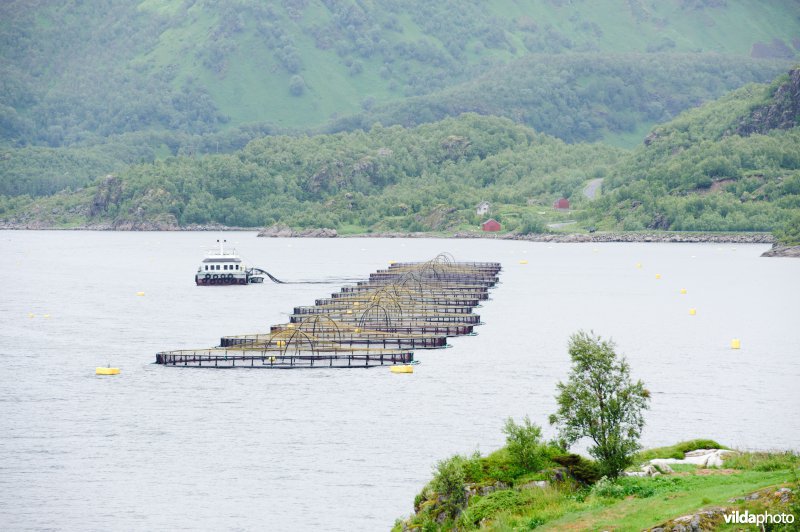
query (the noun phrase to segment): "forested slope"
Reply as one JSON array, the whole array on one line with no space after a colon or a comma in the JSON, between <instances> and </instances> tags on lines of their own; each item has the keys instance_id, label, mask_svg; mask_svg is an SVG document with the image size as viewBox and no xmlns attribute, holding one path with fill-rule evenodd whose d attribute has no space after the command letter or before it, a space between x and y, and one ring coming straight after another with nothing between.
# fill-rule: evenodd
<instances>
[{"instance_id":1,"label":"forested slope","mask_svg":"<svg viewBox=\"0 0 800 532\"><path fill-rule=\"evenodd\" d=\"M447 0L435 2L420 0L284 0L280 2L188 0L110 0L94 1L10 0L0 4L0 139L10 143L60 146L126 132L159 129L197 134L252 122L267 122L276 127L306 127L404 97L431 93L478 77L490 68L530 54L599 53L722 53L741 57L792 59L798 53L798 4L792 0L765 3L745 0L602 0L565 2L560 0ZM743 81L764 81L737 74Z\"/></svg>"},{"instance_id":2,"label":"forested slope","mask_svg":"<svg viewBox=\"0 0 800 532\"><path fill-rule=\"evenodd\" d=\"M507 117L541 131L571 142L604 140L625 145L635 145L652 125L669 120L682 111L719 97L750 82L766 82L785 71L785 63L714 54L621 54L577 53L553 55L534 54L495 68L471 81L428 95L407 99L377 107L369 111L335 121L325 129L330 131L368 128L373 124L412 126L468 112Z\"/></svg>"},{"instance_id":3,"label":"forested slope","mask_svg":"<svg viewBox=\"0 0 800 532\"><path fill-rule=\"evenodd\" d=\"M784 222L800 207L800 70L795 69L768 85L750 85L720 99L684 113L674 120L653 129L643 145L621 164L604 183L605 196L595 203L589 217L604 217L606 222L627 229L652 228L682 230L769 230Z\"/></svg>"},{"instance_id":4,"label":"forested slope","mask_svg":"<svg viewBox=\"0 0 800 532\"><path fill-rule=\"evenodd\" d=\"M409 129L398 126L330 135L304 136L270 136L250 142L245 149L233 153L198 157L171 157L153 164L136 165L77 193L52 195L19 209L20 199L7 198L0 206L0 217L11 223L63 226L103 224L126 227L175 227L188 224L218 223L235 226L260 226L280 222L299 227L331 227L346 231L387 230L446 230L479 223L474 206L483 199L496 204L495 215L510 228L521 226L524 214L547 208L555 197L577 193L587 176L604 176L625 152L609 146L581 144L572 145L501 118L467 115Z\"/></svg>"},{"instance_id":5,"label":"forested slope","mask_svg":"<svg viewBox=\"0 0 800 532\"><path fill-rule=\"evenodd\" d=\"M332 227L344 232L448 230L475 228L481 220L474 212L477 202L490 201L493 216L502 222L506 230L541 231L558 217L549 206L558 197L570 197L580 227L632 230L653 229L724 231L773 230L800 210L800 70L796 69L769 85L750 85L655 128L640 147L630 152L601 144L570 144L502 118L468 114L413 128L375 126L371 130L312 136L269 136L250 142L244 149L228 154L167 158L162 161L135 165L76 193L60 194L31 202L22 197L0 200L0 215L7 223L53 226L98 225L126 228L167 228L206 223L257 227L279 222L298 227ZM592 201L582 196L583 185L593 178L605 178L602 197Z\"/></svg>"}]
</instances>

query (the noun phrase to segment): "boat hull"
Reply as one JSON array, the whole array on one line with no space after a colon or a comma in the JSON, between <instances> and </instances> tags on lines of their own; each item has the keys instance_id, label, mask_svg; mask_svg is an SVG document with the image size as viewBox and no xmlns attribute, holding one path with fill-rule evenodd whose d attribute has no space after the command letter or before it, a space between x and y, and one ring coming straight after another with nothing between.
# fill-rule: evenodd
<instances>
[{"instance_id":1,"label":"boat hull","mask_svg":"<svg viewBox=\"0 0 800 532\"><path fill-rule=\"evenodd\" d=\"M238 285L243 285L247 284L247 277L242 275L235 275L231 274L225 275L203 274L199 274L195 276L196 286L215 286Z\"/></svg>"}]
</instances>

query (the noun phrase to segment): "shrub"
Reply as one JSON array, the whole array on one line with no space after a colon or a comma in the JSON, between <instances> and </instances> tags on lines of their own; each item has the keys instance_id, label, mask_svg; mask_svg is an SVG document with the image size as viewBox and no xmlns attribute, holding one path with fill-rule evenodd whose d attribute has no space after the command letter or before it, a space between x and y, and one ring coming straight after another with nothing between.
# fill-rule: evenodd
<instances>
[{"instance_id":1,"label":"shrub","mask_svg":"<svg viewBox=\"0 0 800 532\"><path fill-rule=\"evenodd\" d=\"M681 442L676 445L677 452L682 453L676 458L684 458L685 453L700 449L726 449L728 448L711 439L697 439L684 442Z\"/></svg>"},{"instance_id":2,"label":"shrub","mask_svg":"<svg viewBox=\"0 0 800 532\"><path fill-rule=\"evenodd\" d=\"M519 234L536 234L547 233L548 229L546 223L540 218L531 214L525 214L522 218L518 227Z\"/></svg>"},{"instance_id":3,"label":"shrub","mask_svg":"<svg viewBox=\"0 0 800 532\"><path fill-rule=\"evenodd\" d=\"M483 461L485 465L485 476L489 478L501 481L507 483L511 483L524 472L518 465L509 452L507 448L501 448L487 456Z\"/></svg>"},{"instance_id":4,"label":"shrub","mask_svg":"<svg viewBox=\"0 0 800 532\"><path fill-rule=\"evenodd\" d=\"M642 463L655 458L669 458L684 459L685 453L699 449L710 449L714 448L721 449L729 449L725 446L720 444L714 440L708 439L696 439L683 442L670 446L645 450L637 453L635 462Z\"/></svg>"},{"instance_id":5,"label":"shrub","mask_svg":"<svg viewBox=\"0 0 800 532\"><path fill-rule=\"evenodd\" d=\"M450 515L454 516L459 508L464 506L466 500L465 485L464 462L464 457L458 455L438 462L435 468L434 478L431 482L431 488L434 490L451 505Z\"/></svg>"},{"instance_id":6,"label":"shrub","mask_svg":"<svg viewBox=\"0 0 800 532\"><path fill-rule=\"evenodd\" d=\"M647 498L656 494L660 486L658 481L654 479L624 478L620 479L610 479L607 477L602 477L591 489L591 493L600 497L621 499L629 496L633 496L639 498ZM666 485L666 489L671 488L671 485Z\"/></svg>"},{"instance_id":7,"label":"shrub","mask_svg":"<svg viewBox=\"0 0 800 532\"><path fill-rule=\"evenodd\" d=\"M500 490L483 497L477 497L467 510L463 512L458 521L460 525L466 528L477 525L484 519L505 510L512 510L524 504L524 500L518 491L512 490Z\"/></svg>"},{"instance_id":8,"label":"shrub","mask_svg":"<svg viewBox=\"0 0 800 532\"><path fill-rule=\"evenodd\" d=\"M461 457L465 480L467 482L479 482L484 478L483 467L483 461L478 451L475 451L469 458Z\"/></svg>"},{"instance_id":9,"label":"shrub","mask_svg":"<svg viewBox=\"0 0 800 532\"><path fill-rule=\"evenodd\" d=\"M294 96L301 96L304 92L306 87L304 79L299 75L293 75L290 80L290 93Z\"/></svg>"},{"instance_id":10,"label":"shrub","mask_svg":"<svg viewBox=\"0 0 800 532\"><path fill-rule=\"evenodd\" d=\"M781 245L794 246L800 245L800 213L795 214L785 222L783 226L777 229L773 232L776 239Z\"/></svg>"},{"instance_id":11,"label":"shrub","mask_svg":"<svg viewBox=\"0 0 800 532\"><path fill-rule=\"evenodd\" d=\"M571 476L579 482L586 485L595 483L600 479L601 475L596 462L586 459L579 455L575 454L562 454L551 457L552 461L566 468Z\"/></svg>"},{"instance_id":12,"label":"shrub","mask_svg":"<svg viewBox=\"0 0 800 532\"><path fill-rule=\"evenodd\" d=\"M595 496L609 498L622 498L625 496L623 487L615 481L604 476L592 486L591 491Z\"/></svg>"},{"instance_id":13,"label":"shrub","mask_svg":"<svg viewBox=\"0 0 800 532\"><path fill-rule=\"evenodd\" d=\"M788 469L793 469L798 467L798 455L790 451L785 452L763 452L743 453L727 457L725 461L725 466L734 469L745 469L759 471L774 471Z\"/></svg>"},{"instance_id":14,"label":"shrub","mask_svg":"<svg viewBox=\"0 0 800 532\"><path fill-rule=\"evenodd\" d=\"M541 427L532 423L526 415L521 425L516 424L512 418L508 418L503 429L503 433L506 434L506 446L511 456L518 466L527 471L539 471L543 466L547 457L546 452L546 447L541 440Z\"/></svg>"}]
</instances>

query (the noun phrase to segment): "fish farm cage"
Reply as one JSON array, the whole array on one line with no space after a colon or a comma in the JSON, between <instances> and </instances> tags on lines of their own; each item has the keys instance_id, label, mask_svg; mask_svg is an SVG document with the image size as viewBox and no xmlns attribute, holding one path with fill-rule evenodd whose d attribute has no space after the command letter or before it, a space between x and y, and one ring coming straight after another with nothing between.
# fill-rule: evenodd
<instances>
[{"instance_id":1,"label":"fish farm cage","mask_svg":"<svg viewBox=\"0 0 800 532\"><path fill-rule=\"evenodd\" d=\"M427 262L391 263L389 267L370 274L369 279L345 286L328 298L317 299L314 305L294 307L287 323L273 325L267 333L222 337L218 347L203 349L163 351L156 354L156 364L177 367L212 368L234 368L239 367L284 369L307 368L358 368L415 364L413 350L448 348L448 337L474 334L474 327L481 324L480 317L472 311L489 298L489 290L497 284L501 265L493 262L456 262L451 255L444 253Z\"/></svg>"}]
</instances>

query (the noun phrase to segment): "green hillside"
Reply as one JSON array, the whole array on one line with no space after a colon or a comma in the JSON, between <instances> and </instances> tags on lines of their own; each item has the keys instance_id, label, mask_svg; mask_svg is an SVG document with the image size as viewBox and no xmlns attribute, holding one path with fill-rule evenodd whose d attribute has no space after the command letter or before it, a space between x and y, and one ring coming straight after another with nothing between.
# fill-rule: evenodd
<instances>
[{"instance_id":1,"label":"green hillside","mask_svg":"<svg viewBox=\"0 0 800 532\"><path fill-rule=\"evenodd\" d=\"M554 215L541 210L558 196L571 197L583 227L701 229L768 229L785 220L795 203L797 129L753 109L767 104L786 78L769 89L751 87L657 127L646 144L629 153L622 148L638 145L651 127L747 83L771 80L800 56L800 7L796 0L767 3L741 0L606 0L398 1L283 0L279 2L190 0L12 1L0 4L0 218L12 223L52 226L220 223L253 227L278 222L304 227L329 226L345 231L388 230L447 230L475 226L474 203L488 199L507 229L540 230ZM604 197L592 203L582 198L583 183L604 176Z\"/></svg>"},{"instance_id":2,"label":"green hillside","mask_svg":"<svg viewBox=\"0 0 800 532\"><path fill-rule=\"evenodd\" d=\"M368 128L375 123L411 126L468 112L507 117L541 131L571 142L600 140L627 147L639 144L649 128L657 123L669 120L681 112L751 82L766 82L785 71L785 63L714 54L623 54L574 53L554 55L533 54L497 67L474 79L434 93L379 106L369 111L334 121L326 130L331 131Z\"/></svg>"},{"instance_id":3,"label":"green hillside","mask_svg":"<svg viewBox=\"0 0 800 532\"><path fill-rule=\"evenodd\" d=\"M250 142L245 149L233 153L198 157L172 157L150 164L136 165L76 193L55 195L24 204L24 197L0 199L0 219L8 223L63 227L104 224L127 227L148 227L155 223L163 227L211 223L257 227L279 222L298 227L332 227L344 232L450 230L474 226L479 222L474 205L485 200L498 205L493 214L509 228L544 227L539 211L551 213L549 206L557 196L578 194L586 178L606 175L626 152L604 145L568 144L502 118L467 115L410 129L377 126L369 131L307 137L270 136Z\"/></svg>"},{"instance_id":4,"label":"green hillside","mask_svg":"<svg viewBox=\"0 0 800 532\"><path fill-rule=\"evenodd\" d=\"M654 128L641 147L635 150L604 182L604 196L593 204L586 217L604 219L604 225L631 230L648 228L682 230L768 230L787 220L800 209L800 69L795 69L768 85L749 85L720 99L684 113L671 122Z\"/></svg>"},{"instance_id":5,"label":"green hillside","mask_svg":"<svg viewBox=\"0 0 800 532\"><path fill-rule=\"evenodd\" d=\"M596 227L621 230L664 229L714 231L772 231L788 221L800 208L800 68L768 85L749 85L653 129L641 147L628 151L601 144L569 144L506 119L469 114L411 128L376 126L369 130L310 136L267 136L250 142L246 147L229 154L171 157L152 163L134 165L81 190L33 200L25 196L0 198L0 221L16 225L68 227L94 225L131 228L170 227L209 223L254 227L280 223L298 227L331 227L343 232L396 231L451 231L475 228L481 220L475 213L475 205L483 200L492 203L492 215L503 223L505 231L540 232L563 217L549 207L556 198L569 197L574 207L569 216L580 221L573 229ZM605 178L602 196L591 201L583 196L583 188L590 179Z\"/></svg>"},{"instance_id":6,"label":"green hillside","mask_svg":"<svg viewBox=\"0 0 800 532\"><path fill-rule=\"evenodd\" d=\"M0 136L6 143L60 146L127 132L158 129L200 134L246 123L267 122L277 127L306 127L410 96L425 94L471 80L488 69L526 55L587 52L616 53L705 52L788 59L796 56L800 9L795 1L774 2L697 0L577 1L540 0L464 1L380 0L372 1L296 0L268 3L252 0L229 2L169 0L109 0L104 2L11 0L0 4L0 80Z\"/></svg>"}]
</instances>

